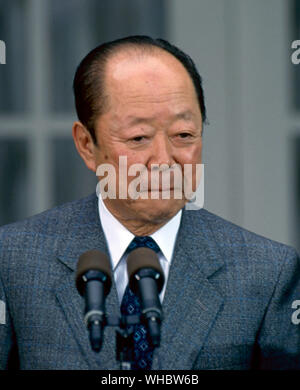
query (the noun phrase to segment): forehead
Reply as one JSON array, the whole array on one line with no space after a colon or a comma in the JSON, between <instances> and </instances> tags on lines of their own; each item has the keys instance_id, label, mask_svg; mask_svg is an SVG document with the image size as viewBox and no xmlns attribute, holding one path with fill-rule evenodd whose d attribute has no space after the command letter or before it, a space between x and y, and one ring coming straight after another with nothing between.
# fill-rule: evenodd
<instances>
[{"instance_id":1,"label":"forehead","mask_svg":"<svg viewBox=\"0 0 300 390\"><path fill-rule=\"evenodd\" d=\"M162 101L169 98L180 98L187 97L197 100L196 93L191 77L180 61L170 54L162 50L154 50L150 52L139 53L135 50L130 49L126 51L124 50L112 56L107 65L105 76L105 86L107 95L111 98L119 100L123 98L128 103L131 99L142 101L145 99L149 102L154 101Z\"/></svg>"}]
</instances>

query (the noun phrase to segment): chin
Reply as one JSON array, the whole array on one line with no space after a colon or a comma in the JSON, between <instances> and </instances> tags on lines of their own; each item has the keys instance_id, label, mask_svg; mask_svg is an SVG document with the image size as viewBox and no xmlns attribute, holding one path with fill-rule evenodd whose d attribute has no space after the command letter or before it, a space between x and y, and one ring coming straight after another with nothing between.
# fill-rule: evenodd
<instances>
[{"instance_id":1,"label":"chin","mask_svg":"<svg viewBox=\"0 0 300 390\"><path fill-rule=\"evenodd\" d=\"M172 218L180 209L184 207L185 201L181 199L179 200L174 200L165 199L167 200L157 199L149 199L145 200L136 200L134 205L135 213L141 217L146 221L151 222L155 222L160 223L168 220Z\"/></svg>"}]
</instances>

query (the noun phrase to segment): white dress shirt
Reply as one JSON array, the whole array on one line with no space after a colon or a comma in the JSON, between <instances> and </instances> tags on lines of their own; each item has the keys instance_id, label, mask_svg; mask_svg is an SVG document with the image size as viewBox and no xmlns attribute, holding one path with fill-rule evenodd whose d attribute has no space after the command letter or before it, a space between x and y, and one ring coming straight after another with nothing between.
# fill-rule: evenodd
<instances>
[{"instance_id":1,"label":"white dress shirt","mask_svg":"<svg viewBox=\"0 0 300 390\"><path fill-rule=\"evenodd\" d=\"M135 236L123 225L117 220L107 208L99 193L98 198L98 205L100 220L105 236L109 251L117 291L120 304L121 304L123 295L128 284L128 280L126 260L127 256L123 254ZM158 230L150 235L160 248L160 252L157 254L164 273L165 279L165 283L160 295L161 302L163 301L171 263L173 252L181 218L182 210L180 210L176 215Z\"/></svg>"}]
</instances>

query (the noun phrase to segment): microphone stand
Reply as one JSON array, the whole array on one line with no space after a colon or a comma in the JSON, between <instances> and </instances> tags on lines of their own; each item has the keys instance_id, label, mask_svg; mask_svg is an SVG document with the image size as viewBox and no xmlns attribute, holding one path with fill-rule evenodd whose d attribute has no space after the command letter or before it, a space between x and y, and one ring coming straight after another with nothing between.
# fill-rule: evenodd
<instances>
[{"instance_id":1,"label":"microphone stand","mask_svg":"<svg viewBox=\"0 0 300 390\"><path fill-rule=\"evenodd\" d=\"M120 365L120 370L131 370L132 364L134 360L134 330L133 325L137 325L141 323L141 315L130 315L126 316L122 316L120 318L116 316L106 316L105 319L104 326L111 326L116 327L116 359Z\"/></svg>"},{"instance_id":2,"label":"microphone stand","mask_svg":"<svg viewBox=\"0 0 300 390\"><path fill-rule=\"evenodd\" d=\"M133 335L133 331L129 329L122 329L120 328L116 330L116 358L117 360L120 364L120 369L123 370L131 370L132 364L134 358L133 349L133 342L134 344Z\"/></svg>"}]
</instances>

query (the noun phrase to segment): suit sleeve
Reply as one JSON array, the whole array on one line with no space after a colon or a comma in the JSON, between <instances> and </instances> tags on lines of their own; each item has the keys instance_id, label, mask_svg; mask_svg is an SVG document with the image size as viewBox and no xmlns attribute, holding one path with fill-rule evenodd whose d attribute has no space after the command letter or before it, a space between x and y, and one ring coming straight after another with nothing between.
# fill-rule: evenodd
<instances>
[{"instance_id":1,"label":"suit sleeve","mask_svg":"<svg viewBox=\"0 0 300 390\"><path fill-rule=\"evenodd\" d=\"M296 369L300 369L300 310L297 318L297 307L300 308L300 261L299 256L295 250L289 248L277 282L265 314L258 337L258 357L257 364L259 369L273 369L277 370Z\"/></svg>"},{"instance_id":2,"label":"suit sleeve","mask_svg":"<svg viewBox=\"0 0 300 390\"><path fill-rule=\"evenodd\" d=\"M4 370L9 368L9 362L13 345L13 335L10 315L8 311L8 308L6 296L3 285L2 280L1 273L0 275L0 370Z\"/></svg>"}]
</instances>

